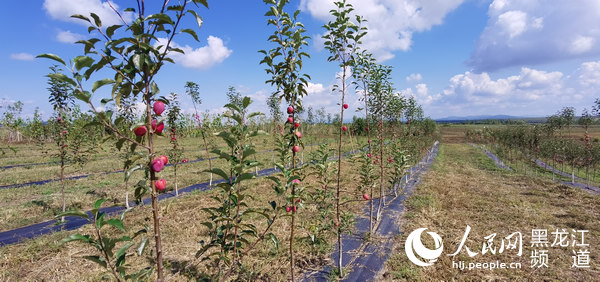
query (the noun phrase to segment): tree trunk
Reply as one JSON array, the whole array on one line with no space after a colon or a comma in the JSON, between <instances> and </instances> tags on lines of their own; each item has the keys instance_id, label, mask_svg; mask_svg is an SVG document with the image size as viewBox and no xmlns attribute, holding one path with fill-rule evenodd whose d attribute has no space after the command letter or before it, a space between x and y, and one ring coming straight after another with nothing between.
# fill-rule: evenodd
<instances>
[{"instance_id":1,"label":"tree trunk","mask_svg":"<svg viewBox=\"0 0 600 282\"><path fill-rule=\"evenodd\" d=\"M574 161L571 165L572 170L571 175L571 183L574 184L575 182L575 176Z\"/></svg>"},{"instance_id":2,"label":"tree trunk","mask_svg":"<svg viewBox=\"0 0 600 282\"><path fill-rule=\"evenodd\" d=\"M174 166L174 174L175 188L176 196L180 195L178 193L178 189L177 172L177 163L175 163Z\"/></svg>"},{"instance_id":3,"label":"tree trunk","mask_svg":"<svg viewBox=\"0 0 600 282\"><path fill-rule=\"evenodd\" d=\"M61 157L61 167L60 176L61 186L62 206L62 212L64 213L66 210L66 205L65 190L64 171L65 165L64 161L64 157ZM61 222L64 222L65 217L63 215L61 218Z\"/></svg>"},{"instance_id":4,"label":"tree trunk","mask_svg":"<svg viewBox=\"0 0 600 282\"><path fill-rule=\"evenodd\" d=\"M151 197L152 203L153 221L155 244L156 255L156 259L157 281L161 282L164 281L163 262L163 255L161 239L160 226L160 213L158 201L158 192L155 186L156 179L156 175L153 169L149 169L150 173ZM149 95L146 98L146 124L152 124L152 116L151 101ZM148 139L149 155L154 159L153 131L148 131ZM146 88L149 89L149 85L147 82ZM149 162L148 167L152 167Z\"/></svg>"}]
</instances>

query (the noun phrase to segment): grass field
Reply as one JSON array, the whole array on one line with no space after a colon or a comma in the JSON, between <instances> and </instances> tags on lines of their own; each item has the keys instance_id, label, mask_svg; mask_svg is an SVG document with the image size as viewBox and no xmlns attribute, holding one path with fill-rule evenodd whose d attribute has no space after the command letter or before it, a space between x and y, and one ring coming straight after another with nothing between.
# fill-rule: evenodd
<instances>
[{"instance_id":1,"label":"grass field","mask_svg":"<svg viewBox=\"0 0 600 282\"><path fill-rule=\"evenodd\" d=\"M401 224L402 235L396 237L393 252L378 280L419 281L530 280L593 281L598 275L595 248L600 241L596 234L600 233L600 203L597 196L581 190L558 184L531 171L527 175L501 170L479 149L465 143L465 130L481 128L481 124L440 126L443 137L440 152L431 169L407 201ZM73 233L90 233L93 229L87 225L76 231L55 233L0 248L0 281L71 281L76 280L101 281L107 272L94 263L81 259L94 251L80 244L61 246L60 241ZM218 194L218 190L188 194L161 202L163 244L169 281L203 280L212 267L195 257L201 241L208 239L208 230L201 223L208 217L200 208L217 205L209 196ZM44 185L0 190L0 230L6 230L52 218L60 205L59 182ZM244 262L239 279L251 281L283 281L289 278L288 238L289 220L284 219L276 222L272 229L280 241L278 250L267 242L259 245ZM310 242L310 225L319 213L315 205L306 203L299 212L296 254L297 271L319 269L332 262L330 256L335 244L335 233L326 233L321 243ZM585 241L589 246L590 269L572 267L574 247L548 247L548 267L532 268L532 229L547 229L550 243L554 240L550 232L565 229L570 234L575 230L587 230ZM70 206L89 210L94 200L100 197L108 198L107 206L123 204L125 190L121 174L95 176L68 182L67 200ZM418 267L407 259L404 245L409 232L422 227L439 234L445 243L443 253L432 267ZM349 192L343 200L351 211L359 211L363 205L362 196L356 189L359 181L355 165L345 158L342 174L342 187ZM0 180L8 184L13 176L21 182L56 177L56 166L33 166L4 170ZM505 237L515 232L522 233L522 255L511 249L497 254L480 254L487 235L497 234L493 242L497 248ZM206 162L178 166L179 187L207 181ZM248 183L249 193L254 196L248 204L268 207L268 200L276 197L268 179L258 178ZM78 173L96 173L120 169L120 160L111 160L111 153L104 151L82 169L70 171L71 175ZM149 206L143 206L128 213L125 223L129 233L151 223ZM460 270L452 265L460 261L466 264L491 262L520 263L519 269L486 269ZM456 251L467 226L472 227L465 245L479 255L469 258L464 249L455 257L447 256ZM127 259L133 270L151 264L152 257L131 257ZM188 158L204 157L205 153L198 149L199 139L184 139L184 147L197 148ZM258 151L273 149L272 140L266 138L254 140ZM335 143L331 136L323 135L304 140L306 145L326 142ZM264 219L255 216L249 221L260 230L267 225ZM258 160L266 164L271 164L273 154L268 152L257 155ZM344 144L344 151L355 150L361 138ZM430 237L423 234L422 239L426 247L433 249L434 245ZM318 189L317 184L308 178L304 184L309 189ZM173 167L161 173L161 177L172 179ZM305 147L305 159L309 159L314 147ZM216 161L214 166L224 166L223 161ZM167 189L174 189L170 182ZM22 161L38 161L33 158Z\"/></svg>"},{"instance_id":2,"label":"grass field","mask_svg":"<svg viewBox=\"0 0 600 282\"><path fill-rule=\"evenodd\" d=\"M128 189L125 188L124 173L108 174L103 173L122 169L123 158L115 157L107 148L82 167L68 167L66 177L85 174L94 174L85 178L66 181L65 190L67 205L67 209L74 208L85 210L91 209L95 199L102 197L113 205L123 205L125 201L125 192L129 191L129 201L133 201L134 184L143 177L143 171L135 172L130 179ZM0 189L0 203L3 207L0 211L0 231L4 231L50 219L60 212L61 205L60 180L45 184L5 189ZM22 167L6 169L0 176L0 185L23 183L48 179L58 179L59 165L41 165L40 166ZM191 185L209 181L209 174L203 171L208 168L208 161L198 162L178 165L178 187L182 188ZM267 136L255 140L256 150L260 153L255 156L262 164L258 169L270 168L275 152L265 152L274 148L272 137ZM310 144L325 143L332 143L331 149L335 138L306 138L306 148L302 152L302 156L308 161L312 153L317 149L317 145L309 146ZM161 178L170 179L166 191L175 190L174 175L174 167L170 166L160 173ZM182 138L183 148L198 148L202 141L200 138ZM206 152L197 149L183 155L191 160L206 157ZM343 145L343 151L355 150L358 142L366 143L363 137ZM166 154L167 143L166 138L161 138L159 153ZM23 145L18 151L32 150L34 154L42 154L27 145ZM221 167L225 165L224 160L212 160L214 167ZM224 144L216 143L221 149ZM209 156L215 157L214 153Z\"/></svg>"},{"instance_id":3,"label":"grass field","mask_svg":"<svg viewBox=\"0 0 600 282\"><path fill-rule=\"evenodd\" d=\"M600 222L598 216L600 209L600 201L596 195L533 176L525 176L499 170L483 152L465 144L451 143L442 145L438 158L420 186L408 201L402 229L405 235L396 238L396 245L392 257L386 264L386 270L381 280L431 281L452 280L460 281L487 280L570 281L595 281L598 275L596 247L599 243ZM588 230L585 242L590 245L590 269L571 267L573 263L573 246L540 248L548 250L548 267L531 267L531 251L532 229L547 229L548 239L553 244L552 232L564 229L571 234L573 230ZM418 267L407 259L404 246L407 234L423 226L443 237L444 251L436 263L429 267ZM501 254L481 254L484 237L496 233L494 244L500 246L502 239L514 232L522 232L523 252L519 257L514 250L506 250ZM521 269L488 270L484 269L462 270L453 267L452 263L457 261L472 262L521 262ZM467 225L472 228L465 245L479 255L472 257L467 256L464 248L456 257L446 256L457 250ZM435 249L430 236L422 235L425 246ZM456 132L449 137L456 138Z\"/></svg>"},{"instance_id":4,"label":"grass field","mask_svg":"<svg viewBox=\"0 0 600 282\"><path fill-rule=\"evenodd\" d=\"M58 232L0 248L0 281L23 281L38 280L51 281L78 280L95 281L103 279L107 271L81 257L94 253L93 249L76 243L62 246L60 241L74 233L88 234L94 230L89 226L83 226L79 230ZM208 230L200 223L207 220L207 214L200 209L218 204L210 196L220 192L212 190L205 192L195 192L161 202L161 231L163 239L163 248L170 281L185 281L203 278L204 273L211 273L211 266L196 259L195 254L201 247L200 242L208 240ZM0 212L0 230L7 230L53 218L60 208L60 182L52 182L48 184L0 190L0 204L4 205ZM271 229L280 240L277 251L268 241L258 246L244 262L241 276L248 280L282 281L289 277L288 239L289 221L284 215ZM326 232L322 242L312 243L310 239L311 225L319 214L315 204L307 202L299 209L295 247L297 271L320 268L331 261L329 255L335 244L335 232ZM105 205L123 205L125 191L122 174L96 175L82 179L67 181L67 202L69 208L91 209L94 201L101 197L109 199ZM348 158L344 158L341 185L345 195L341 200L346 210L358 212L365 202L356 188L359 181L355 166ZM5 183L19 183L55 177L58 166L44 165L19 168L6 169L2 176ZM248 201L250 206L269 207L268 200L277 197L271 186L272 182L262 177L248 182L249 192L254 197ZM208 180L208 174L202 171L209 166L205 161L178 166L179 188ZM111 154L108 150L98 154L95 159L79 170L70 171L70 175L78 173L97 173L119 169L120 159L111 159ZM128 232L132 232L146 225L151 225L150 217L151 210L150 206L142 206L128 213L125 222ZM322 135L304 140L307 147L302 151L304 160L308 162L318 146L307 146L311 144L330 143L329 148L336 147L333 136ZM257 151L270 150L274 147L271 137L266 136L255 140ZM273 152L265 152L257 155L257 160L263 163L258 169L272 168ZM127 259L133 270L147 266L149 257L139 258L133 256ZM366 140L362 137L343 143L343 150L347 152L358 148L358 143L365 144ZM159 176L170 180L167 189L173 190L173 167L167 167ZM182 138L184 147L198 148L201 139ZM266 220L257 216L249 221L260 230L266 226ZM303 184L308 189L322 189L310 176ZM206 156L199 149L195 154L185 155L190 159ZM224 167L225 163L220 159L212 164L216 167ZM40 153L24 145L20 145L19 152L27 148L34 153ZM133 188L129 190L132 201ZM160 143L161 148L166 148L166 144ZM141 172L135 177L142 178Z\"/></svg>"}]
</instances>

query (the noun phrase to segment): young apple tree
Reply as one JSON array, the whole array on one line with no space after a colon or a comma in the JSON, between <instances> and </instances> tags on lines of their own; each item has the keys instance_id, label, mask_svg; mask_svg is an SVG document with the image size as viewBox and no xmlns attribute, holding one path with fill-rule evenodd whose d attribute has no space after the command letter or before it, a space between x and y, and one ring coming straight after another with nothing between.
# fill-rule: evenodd
<instances>
[{"instance_id":1,"label":"young apple tree","mask_svg":"<svg viewBox=\"0 0 600 282\"><path fill-rule=\"evenodd\" d=\"M163 0L157 13L149 13L144 0L137 0L136 8L128 8L123 11L133 15L133 20L127 21L109 0L107 3L121 20L121 24L104 27L98 14L78 15L71 16L86 22L89 26L88 30L93 37L76 42L83 45L83 55L75 57L68 63L57 55L51 54L44 54L37 56L53 60L68 68L72 75L70 77L60 73L52 74L54 78L73 87L75 97L88 105L95 114L100 124L109 129L118 139L130 142L134 148L141 147L146 151L142 154L146 164L133 167L130 171L141 169L145 170L148 182L142 181L138 183L136 193L137 201L141 198L149 190L152 201L152 214L155 243L156 267L157 281L164 281L163 259L164 255L161 241L160 226L160 211L158 201L158 193L166 187L166 181L157 177L164 164L160 165L161 159L155 149L155 135L160 135L164 127L164 117L160 115L164 109L165 98L159 97L159 86L155 81L165 63L174 61L168 55L173 52L183 53L183 50L173 47L173 41L176 35L186 33L198 41L196 33L192 28L181 28L182 19L187 15L192 15L200 26L203 21L194 9L190 9L191 5L208 7L207 0L195 0L172 3L168 0ZM118 105L121 99L133 96L138 97L145 106L144 122L131 129L137 134L134 140L129 134L119 130L113 119L113 111L100 111L93 102L92 95L105 85L111 85L110 97L102 100L103 104L113 101ZM113 74L112 78L104 78L91 83L91 89L87 87L86 81L106 70Z\"/></svg>"},{"instance_id":2,"label":"young apple tree","mask_svg":"<svg viewBox=\"0 0 600 282\"><path fill-rule=\"evenodd\" d=\"M342 137L347 128L343 126L344 112L347 107L345 103L345 98L347 93L349 76L351 75L351 67L361 42L361 38L366 34L366 28L361 26L364 19L359 16L355 16L355 23L351 18L351 14L354 10L352 6L344 1L334 2L336 9L329 11L335 19L325 24L326 33L323 37L325 40L325 47L329 52L328 62L337 62L341 69L341 73L337 78L340 84L334 85L334 91L341 93L340 114L338 132L339 132L338 145L338 165L337 176L336 199L336 217L338 228L338 268L340 277L343 277L342 260L342 239L341 241L342 227L347 225L342 223L342 213L340 207L340 201L341 197L340 188L342 157Z\"/></svg>"},{"instance_id":3,"label":"young apple tree","mask_svg":"<svg viewBox=\"0 0 600 282\"><path fill-rule=\"evenodd\" d=\"M266 82L276 87L275 94L279 100L285 100L288 105L287 110L288 117L284 126L283 138L279 143L280 160L284 162L275 165L282 171L280 177L271 177L275 184L275 189L278 195L287 194L286 211L291 212L291 227L289 240L290 256L290 270L291 280L295 282L295 276L294 247L293 249L296 216L297 208L302 199L302 190L301 177L299 171L303 167L297 168L298 153L304 146L302 139L303 135L299 128L298 114L302 109L302 97L307 96L307 90L309 75L301 73L303 65L303 59L310 56L302 49L309 44L305 41L310 38L305 35L306 31L302 23L296 21L300 10L296 10L292 15L283 10L290 0L263 0L269 7L269 11L264 15L269 17L267 21L275 30L268 40L276 46L272 49L259 51L265 56L260 63L267 65L266 72L273 77ZM291 150L291 167L286 166L287 155Z\"/></svg>"}]
</instances>

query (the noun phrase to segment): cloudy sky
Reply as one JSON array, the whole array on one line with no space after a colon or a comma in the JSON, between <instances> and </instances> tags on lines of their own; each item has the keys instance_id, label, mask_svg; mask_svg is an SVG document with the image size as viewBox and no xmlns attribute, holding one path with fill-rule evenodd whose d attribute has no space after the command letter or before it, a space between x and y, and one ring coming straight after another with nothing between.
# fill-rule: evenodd
<instances>
[{"instance_id":1,"label":"cloudy sky","mask_svg":"<svg viewBox=\"0 0 600 282\"><path fill-rule=\"evenodd\" d=\"M591 108L600 88L600 0L553 1L526 0L348 0L367 21L369 32L363 41L363 47L375 55L379 62L393 66L393 80L396 90L406 96L414 95L424 108L426 115L433 117L506 114L521 116L547 116L566 106L574 106L580 114L583 108ZM217 112L226 101L225 94L229 86L235 86L242 94L254 98L254 110L267 111L265 98L274 90L263 82L267 79L258 50L273 48L266 40L272 32L264 17L267 7L262 1L234 0L209 1L210 9L201 8L197 10L205 22L199 31L195 19L187 18L183 26L197 30L200 43L185 34L176 37L174 45L184 50L186 55L173 55L176 65L168 65L157 79L163 96L173 92L183 95L185 81L193 81L199 84L203 102L201 110ZM0 15L3 42L0 46L1 75L0 106L19 100L25 103L24 113L29 116L37 106L47 118L50 114L46 76L52 61L34 58L38 53L55 53L68 60L82 54L82 46L72 42L89 37L86 26L82 21L69 18L70 14L88 14L91 10L101 17L105 26L121 22L106 2L99 0L45 0L41 1L7 1ZM320 38L324 31L322 27L330 18L328 11L334 7L330 0L291 0L291 8L301 8L299 17L312 38L306 51L312 56L305 63L305 71L313 77L304 104L334 112L340 95L330 93L338 69L334 63L327 62L327 53ZM135 5L135 1L113 0L114 6L119 10ZM110 95L107 87L93 94L95 102ZM361 105L356 94L350 94L350 104L355 108ZM182 97L184 110L190 111L190 99ZM94 80L110 77L109 73L100 73ZM124 14L126 21L132 16Z\"/></svg>"}]
</instances>

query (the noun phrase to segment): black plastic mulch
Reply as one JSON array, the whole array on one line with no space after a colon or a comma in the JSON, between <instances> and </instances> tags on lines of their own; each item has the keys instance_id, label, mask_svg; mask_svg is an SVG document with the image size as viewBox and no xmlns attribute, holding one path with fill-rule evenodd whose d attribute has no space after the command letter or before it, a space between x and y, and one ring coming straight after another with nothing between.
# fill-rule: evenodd
<instances>
[{"instance_id":1,"label":"black plastic mulch","mask_svg":"<svg viewBox=\"0 0 600 282\"><path fill-rule=\"evenodd\" d=\"M62 223L58 220L50 220L35 224L1 232L0 233L0 246L15 244L27 239L32 239L39 236L62 230L73 230L89 223L87 220L79 217L65 217L65 222ZM196 184L180 189L178 194L181 195L195 191L206 191L214 188L214 185L223 182L223 179L213 181L213 186L211 187L208 182ZM106 216L114 216L126 210L125 206L115 206L102 208L99 211L106 213ZM274 168L269 168L258 171L257 177L266 176L274 173L279 170ZM170 198L176 197L175 191L159 194L158 199L159 201ZM151 204L151 197L143 199L140 205ZM344 157L362 151L359 149L342 154ZM132 208L138 205L133 201L128 204ZM86 211L90 219L92 219L92 215L90 211ZM201 161L201 159L189 162Z\"/></svg>"},{"instance_id":2,"label":"black plastic mulch","mask_svg":"<svg viewBox=\"0 0 600 282\"><path fill-rule=\"evenodd\" d=\"M0 190L2 189L19 188L29 186L38 185L42 185L56 181L60 181L60 179L45 179L47 180L42 180L30 182L15 184L4 185L0 185ZM85 174L63 178L66 180L73 180L85 178L89 177L93 175L107 175L126 172L123 170L112 171L99 173L95 173ZM27 164L0 167L0 169L4 168L21 167L35 165L54 164L55 163L51 162L46 163ZM191 160L186 163L181 162L177 165L182 165L205 161L209 160L210 159L205 158L198 158L200 159ZM266 153L273 152L273 150L266 150L258 153ZM320 144L312 144L305 147L315 146ZM219 157L212 157L210 160L214 160ZM173 164L167 164L166 167L173 166Z\"/></svg>"},{"instance_id":3,"label":"black plastic mulch","mask_svg":"<svg viewBox=\"0 0 600 282\"><path fill-rule=\"evenodd\" d=\"M556 180L556 182L569 186L582 189L589 192L596 194L600 194L600 187L590 186L584 183L567 181L560 180ZM552 167L546 163L539 160L534 160L536 164L540 167L559 175L570 178L572 175ZM507 166L501 167L498 162L502 163L497 156L490 152L482 148L481 148L496 164L500 168L504 168ZM575 176L575 179L582 181L586 181L581 178ZM475 145L471 145L475 147Z\"/></svg>"},{"instance_id":4,"label":"black plastic mulch","mask_svg":"<svg viewBox=\"0 0 600 282\"><path fill-rule=\"evenodd\" d=\"M391 196L386 197L386 205L375 228L375 233L371 236L372 240L368 241L362 239L367 237L369 229L369 204L365 204L362 216L357 218L352 235L343 235L342 240L342 264L344 268L350 270L343 281L373 281L383 268L385 263L392 253L394 242L394 236L402 234L400 230L400 218L405 208L404 202L413 192L416 186L420 183L422 175L427 172L438 152L439 142L436 141L428 153L417 166L410 168L408 172L398 183L405 183L402 192L397 197ZM305 273L303 280L308 281L327 281L331 278L333 266L329 265L322 270ZM338 245L332 255L332 259L337 265L338 255ZM377 207L379 199L373 199L373 205Z\"/></svg>"},{"instance_id":5,"label":"black plastic mulch","mask_svg":"<svg viewBox=\"0 0 600 282\"><path fill-rule=\"evenodd\" d=\"M498 168L510 171L513 171L513 169L503 163L497 156L486 149L482 147L479 147L474 144L469 143L472 147L481 149L487 156L493 160L495 164Z\"/></svg>"}]
</instances>

